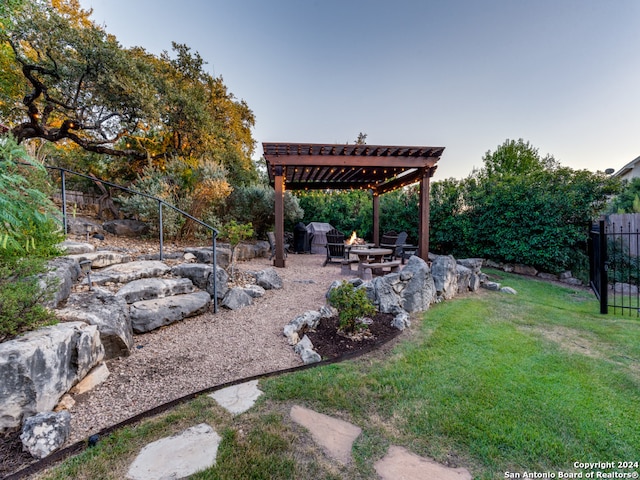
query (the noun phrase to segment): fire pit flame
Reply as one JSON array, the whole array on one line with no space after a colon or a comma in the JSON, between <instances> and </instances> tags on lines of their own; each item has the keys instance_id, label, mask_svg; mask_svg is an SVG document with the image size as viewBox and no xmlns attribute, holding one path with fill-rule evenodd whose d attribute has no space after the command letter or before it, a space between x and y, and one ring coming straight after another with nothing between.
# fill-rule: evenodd
<instances>
[{"instance_id":1,"label":"fire pit flame","mask_svg":"<svg viewBox=\"0 0 640 480\"><path fill-rule=\"evenodd\" d=\"M356 232L357 231L353 231L351 235L348 240L347 239L345 243L348 245L361 245L365 243L363 238L358 238Z\"/></svg>"}]
</instances>

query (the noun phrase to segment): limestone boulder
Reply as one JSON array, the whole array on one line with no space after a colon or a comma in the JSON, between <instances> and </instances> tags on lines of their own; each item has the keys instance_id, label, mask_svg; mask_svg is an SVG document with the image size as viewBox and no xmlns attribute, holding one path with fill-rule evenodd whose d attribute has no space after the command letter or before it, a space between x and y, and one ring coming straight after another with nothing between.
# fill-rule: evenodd
<instances>
[{"instance_id":1,"label":"limestone boulder","mask_svg":"<svg viewBox=\"0 0 640 480\"><path fill-rule=\"evenodd\" d=\"M305 365L320 362L322 359L320 355L315 351L312 343L308 336L304 335L300 341L294 346L294 351L300 356L302 360Z\"/></svg>"},{"instance_id":2,"label":"limestone boulder","mask_svg":"<svg viewBox=\"0 0 640 480\"><path fill-rule=\"evenodd\" d=\"M130 305L130 312L131 322L134 333L144 333L192 316L198 315L206 312L210 306L211 298L208 292L202 291L198 291L193 293L137 302Z\"/></svg>"},{"instance_id":3,"label":"limestone boulder","mask_svg":"<svg viewBox=\"0 0 640 480\"><path fill-rule=\"evenodd\" d=\"M270 251L270 246L268 242L264 241L259 241L255 243L240 243L236 248L236 260L241 261L249 260L254 258L263 257L267 256Z\"/></svg>"},{"instance_id":4,"label":"limestone boulder","mask_svg":"<svg viewBox=\"0 0 640 480\"><path fill-rule=\"evenodd\" d=\"M92 268L102 268L133 261L130 254L105 250L100 250L100 251L78 254L66 256L75 260L79 263L84 260L88 260L92 262Z\"/></svg>"},{"instance_id":5,"label":"limestone boulder","mask_svg":"<svg viewBox=\"0 0 640 480\"><path fill-rule=\"evenodd\" d=\"M79 395L89 391L105 381L109 377L110 373L105 362L102 362L95 367L69 391L73 395Z\"/></svg>"},{"instance_id":6,"label":"limestone boulder","mask_svg":"<svg viewBox=\"0 0 640 480\"><path fill-rule=\"evenodd\" d=\"M487 281L486 281L482 283L482 287L488 290L493 291L499 291L501 288L501 284L497 282Z\"/></svg>"},{"instance_id":7,"label":"limestone boulder","mask_svg":"<svg viewBox=\"0 0 640 480\"><path fill-rule=\"evenodd\" d=\"M409 258L405 267L400 274L400 279L407 283L401 294L402 298L400 305L408 313L427 310L431 304L435 302L436 298L436 290L434 278L428 264L422 259L416 255Z\"/></svg>"},{"instance_id":8,"label":"limestone boulder","mask_svg":"<svg viewBox=\"0 0 640 480\"><path fill-rule=\"evenodd\" d=\"M436 291L439 296L446 300L454 298L458 290L456 262L455 257L448 255L437 255L432 262L431 271Z\"/></svg>"},{"instance_id":9,"label":"limestone boulder","mask_svg":"<svg viewBox=\"0 0 640 480\"><path fill-rule=\"evenodd\" d=\"M513 270L514 273L522 275L535 276L538 274L538 270L533 267L529 265L521 264L515 264Z\"/></svg>"},{"instance_id":10,"label":"limestone boulder","mask_svg":"<svg viewBox=\"0 0 640 480\"><path fill-rule=\"evenodd\" d=\"M481 287L482 279L482 274L480 274L472 273L470 278L469 285L469 289L471 292L475 292Z\"/></svg>"},{"instance_id":11,"label":"limestone boulder","mask_svg":"<svg viewBox=\"0 0 640 480\"><path fill-rule=\"evenodd\" d=\"M399 273L394 273L374 278L371 282L371 284L375 293L374 302L381 313L398 313L403 310L401 306L401 297L400 293L404 290L405 285L401 282Z\"/></svg>"},{"instance_id":12,"label":"limestone boulder","mask_svg":"<svg viewBox=\"0 0 640 480\"><path fill-rule=\"evenodd\" d=\"M171 269L168 265L161 261L155 260L144 260L140 261L131 261L122 264L112 265L92 274L91 278L93 283L97 285L103 285L107 283L126 283L143 278L158 277L167 274Z\"/></svg>"},{"instance_id":13,"label":"limestone boulder","mask_svg":"<svg viewBox=\"0 0 640 480\"><path fill-rule=\"evenodd\" d=\"M248 285L241 288L251 297L254 298L258 298L263 297L266 293L265 289L258 285Z\"/></svg>"},{"instance_id":14,"label":"limestone boulder","mask_svg":"<svg viewBox=\"0 0 640 480\"><path fill-rule=\"evenodd\" d=\"M408 313L403 311L395 315L393 321L392 319L391 325L395 328L402 331L406 328L410 327L411 323L410 318Z\"/></svg>"},{"instance_id":15,"label":"limestone boulder","mask_svg":"<svg viewBox=\"0 0 640 480\"><path fill-rule=\"evenodd\" d=\"M66 257L59 257L52 260L47 263L47 272L39 277L39 285L42 291L49 292L50 298L45 301L44 305L50 308L55 308L63 302L69 297L73 285L78 279L81 273L79 264L76 260Z\"/></svg>"},{"instance_id":16,"label":"limestone boulder","mask_svg":"<svg viewBox=\"0 0 640 480\"><path fill-rule=\"evenodd\" d=\"M270 246L268 242L266 241L257 241L254 245L255 257L259 258L263 257L267 257L270 253Z\"/></svg>"},{"instance_id":17,"label":"limestone boulder","mask_svg":"<svg viewBox=\"0 0 640 480\"><path fill-rule=\"evenodd\" d=\"M281 289L283 286L283 282L281 278L273 267L271 267L264 270L257 272L253 272L256 280L256 284L260 286L266 290L275 289Z\"/></svg>"},{"instance_id":18,"label":"limestone boulder","mask_svg":"<svg viewBox=\"0 0 640 480\"><path fill-rule=\"evenodd\" d=\"M196 257L197 263L213 264L213 249L211 245L210 247L194 247L186 248L184 252L192 254ZM216 250L216 261L219 266L225 268L229 265L231 253L230 249L220 245L217 245Z\"/></svg>"},{"instance_id":19,"label":"limestone boulder","mask_svg":"<svg viewBox=\"0 0 640 480\"><path fill-rule=\"evenodd\" d=\"M69 298L65 308L56 311L58 317L67 321L80 321L97 327L104 350L106 359L129 356L134 343L128 305L122 296L115 295L106 289L94 288L95 290L72 294Z\"/></svg>"},{"instance_id":20,"label":"limestone boulder","mask_svg":"<svg viewBox=\"0 0 640 480\"><path fill-rule=\"evenodd\" d=\"M68 233L74 235L82 236L86 235L88 226L90 234L97 233L103 233L104 231L103 227L92 219L88 218L68 216L67 219L67 223Z\"/></svg>"},{"instance_id":21,"label":"limestone boulder","mask_svg":"<svg viewBox=\"0 0 640 480\"><path fill-rule=\"evenodd\" d=\"M66 392L85 376L96 365L104 359L104 351L97 327L80 322L66 322L29 332L15 339L0 344L0 403L0 432L18 428L26 418L40 412L51 411Z\"/></svg>"},{"instance_id":22,"label":"limestone boulder","mask_svg":"<svg viewBox=\"0 0 640 480\"><path fill-rule=\"evenodd\" d=\"M203 290L208 289L209 278L213 270L212 264L202 263L193 263L176 265L171 269L171 273L175 276L182 277L190 279L195 286Z\"/></svg>"},{"instance_id":23,"label":"limestone boulder","mask_svg":"<svg viewBox=\"0 0 640 480\"><path fill-rule=\"evenodd\" d=\"M316 328L320 321L323 317L323 313L316 311L308 311L297 316L286 325L283 330L283 335L287 337L289 345L294 345L298 343L301 335L307 330Z\"/></svg>"},{"instance_id":24,"label":"limestone boulder","mask_svg":"<svg viewBox=\"0 0 640 480\"><path fill-rule=\"evenodd\" d=\"M147 234L149 231L149 225L141 221L129 219L118 219L103 223L102 226L105 231L118 236L133 237L138 237Z\"/></svg>"},{"instance_id":25,"label":"limestone boulder","mask_svg":"<svg viewBox=\"0 0 640 480\"><path fill-rule=\"evenodd\" d=\"M68 255L76 254L91 253L95 251L95 247L90 243L78 242L70 240L66 240L58 244L58 248L63 252Z\"/></svg>"},{"instance_id":26,"label":"limestone boulder","mask_svg":"<svg viewBox=\"0 0 640 480\"><path fill-rule=\"evenodd\" d=\"M457 285L457 293L464 293L469 291L471 282L472 270L459 263L456 265Z\"/></svg>"},{"instance_id":27,"label":"limestone boulder","mask_svg":"<svg viewBox=\"0 0 640 480\"><path fill-rule=\"evenodd\" d=\"M42 412L26 419L20 436L23 446L23 450L27 451L35 458L41 459L49 455L63 445L69 436L71 430L70 423L71 415L66 409L59 412Z\"/></svg>"},{"instance_id":28,"label":"limestone boulder","mask_svg":"<svg viewBox=\"0 0 640 480\"><path fill-rule=\"evenodd\" d=\"M121 298L128 304L134 303L139 301L148 300L193 292L195 288L191 280L187 278L147 278L136 280L128 283L118 290L116 297Z\"/></svg>"},{"instance_id":29,"label":"limestone boulder","mask_svg":"<svg viewBox=\"0 0 640 480\"><path fill-rule=\"evenodd\" d=\"M457 259L457 263L465 267L470 269L472 272L477 274L480 273L482 267L484 262L483 258L467 258L465 259Z\"/></svg>"},{"instance_id":30,"label":"limestone boulder","mask_svg":"<svg viewBox=\"0 0 640 480\"><path fill-rule=\"evenodd\" d=\"M228 283L229 281L229 277L228 273L224 269L219 266L216 266L216 277L209 275L206 289L213 299L214 293L214 287L213 283L214 277L216 280L216 289L215 294L218 299L224 298L227 293L229 289Z\"/></svg>"},{"instance_id":31,"label":"limestone boulder","mask_svg":"<svg viewBox=\"0 0 640 480\"><path fill-rule=\"evenodd\" d=\"M222 300L221 306L225 307L231 310L238 310L253 303L252 297L241 287L234 287L228 291Z\"/></svg>"}]
</instances>

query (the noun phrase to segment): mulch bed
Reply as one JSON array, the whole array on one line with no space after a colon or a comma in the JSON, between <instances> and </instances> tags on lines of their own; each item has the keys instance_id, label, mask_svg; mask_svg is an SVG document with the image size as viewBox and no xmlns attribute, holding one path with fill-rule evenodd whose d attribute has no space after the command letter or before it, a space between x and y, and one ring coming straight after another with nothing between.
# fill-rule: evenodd
<instances>
[{"instance_id":1,"label":"mulch bed","mask_svg":"<svg viewBox=\"0 0 640 480\"><path fill-rule=\"evenodd\" d=\"M392 314L381 313L377 313L370 318L374 321L369 326L369 330L371 335L361 339L351 339L338 332L339 320L337 316L322 319L314 331L307 331L306 334L312 342L315 351L324 359L333 359L363 350L368 350L374 347L385 343L398 335L400 331L390 325L394 317Z\"/></svg>"},{"instance_id":2,"label":"mulch bed","mask_svg":"<svg viewBox=\"0 0 640 480\"><path fill-rule=\"evenodd\" d=\"M8 434L0 434L0 478L4 478L6 476L35 461L35 459L27 452L22 452L22 443L19 438L20 432L16 431Z\"/></svg>"}]
</instances>

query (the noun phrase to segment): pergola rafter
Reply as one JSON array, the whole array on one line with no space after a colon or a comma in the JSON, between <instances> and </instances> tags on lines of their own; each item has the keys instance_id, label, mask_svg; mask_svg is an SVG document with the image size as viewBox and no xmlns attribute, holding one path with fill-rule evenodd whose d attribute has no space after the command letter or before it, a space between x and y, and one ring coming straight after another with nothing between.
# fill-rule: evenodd
<instances>
[{"instance_id":1,"label":"pergola rafter","mask_svg":"<svg viewBox=\"0 0 640 480\"><path fill-rule=\"evenodd\" d=\"M276 219L276 251L274 266L285 267L284 246L283 202L285 188L291 190L307 190L330 189L338 190L361 189L371 190L373 197L373 227L374 243L379 244L379 195L395 190L420 181L420 234L418 255L426 260L428 253L429 215L429 180L433 175L445 147L368 145L345 144L273 143L264 142L263 147L269 178L276 191L275 213Z\"/></svg>"}]
</instances>

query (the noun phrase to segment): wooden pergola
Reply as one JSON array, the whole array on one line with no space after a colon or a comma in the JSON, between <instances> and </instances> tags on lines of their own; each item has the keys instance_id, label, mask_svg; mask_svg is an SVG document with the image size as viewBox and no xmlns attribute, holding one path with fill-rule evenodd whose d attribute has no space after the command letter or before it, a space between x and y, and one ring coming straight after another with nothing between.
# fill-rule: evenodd
<instances>
[{"instance_id":1,"label":"wooden pergola","mask_svg":"<svg viewBox=\"0 0 640 480\"><path fill-rule=\"evenodd\" d=\"M264 142L263 147L270 182L275 190L275 230L276 246L274 266L285 267L284 242L284 189L295 190L335 190L364 189L371 190L373 197L373 242L379 245L379 196L383 194L420 181L419 256L427 261L429 246L429 191L430 179L437 168L436 164L444 151L444 147L341 144L316 144L272 143Z\"/></svg>"}]
</instances>

